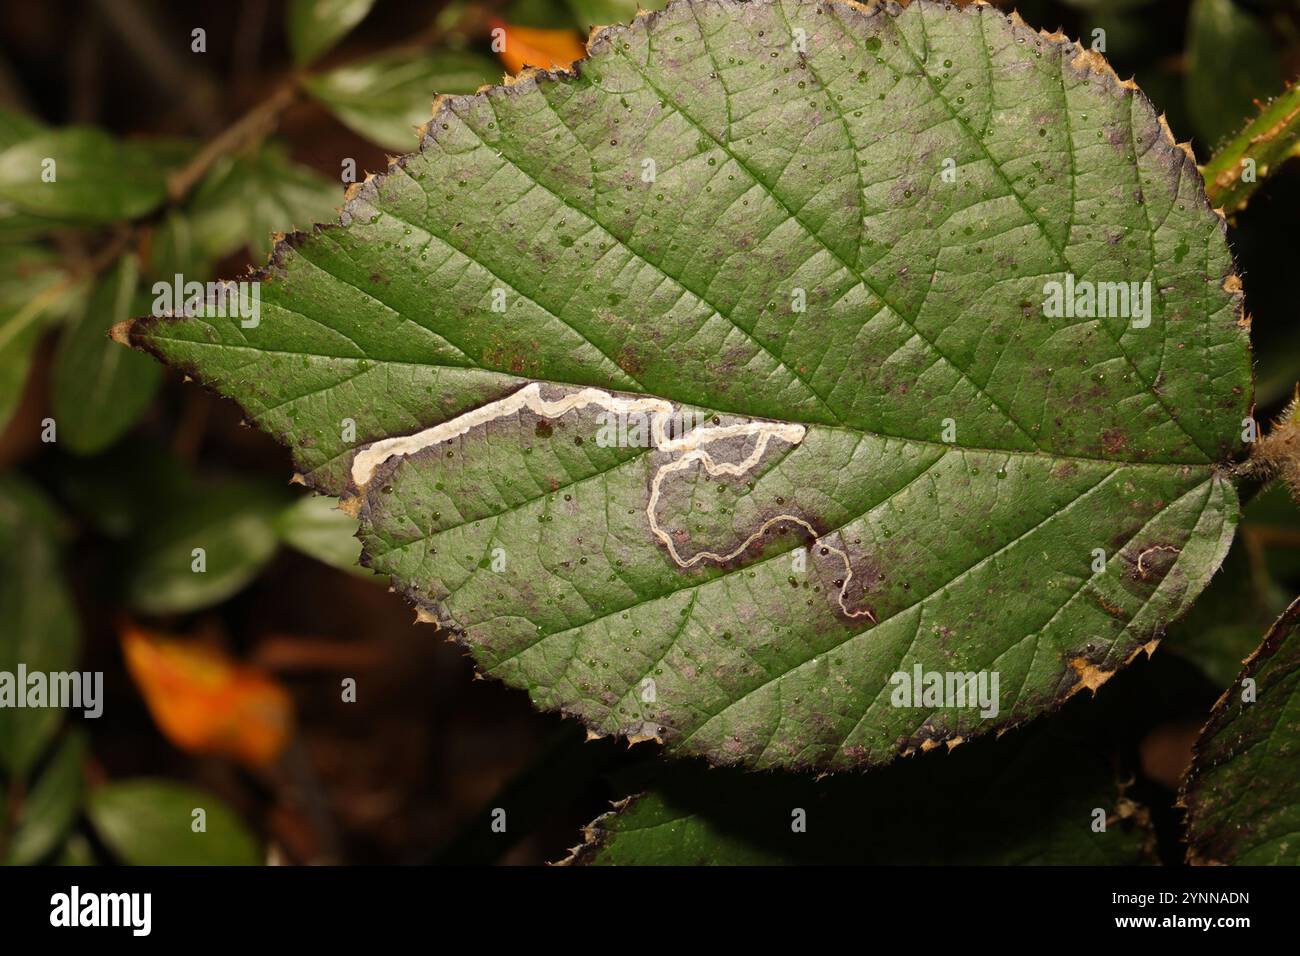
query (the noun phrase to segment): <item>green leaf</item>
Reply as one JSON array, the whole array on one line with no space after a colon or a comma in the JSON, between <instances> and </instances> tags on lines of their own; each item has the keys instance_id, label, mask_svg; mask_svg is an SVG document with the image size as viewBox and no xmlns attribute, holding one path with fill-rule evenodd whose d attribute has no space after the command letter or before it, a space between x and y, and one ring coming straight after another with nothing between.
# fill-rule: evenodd
<instances>
[{"instance_id":1,"label":"green leaf","mask_svg":"<svg viewBox=\"0 0 1300 956\"><path fill-rule=\"evenodd\" d=\"M1234 683L1217 702L1194 750L1195 755L1179 799L1187 810L1188 854L1189 862L1246 865L1300 865L1300 752L1295 741L1300 740L1300 637L1295 626L1300 619L1300 598L1277 619Z\"/></svg>"},{"instance_id":2,"label":"green leaf","mask_svg":"<svg viewBox=\"0 0 1300 956\"><path fill-rule=\"evenodd\" d=\"M248 246L258 260L265 259L273 244L273 232L290 232L296 227L307 227L318 221L333 219L340 201L340 189L311 170L292 162L282 144L271 144L250 155L226 159L218 163L200 186L186 211L194 250L202 260L213 261Z\"/></svg>"},{"instance_id":3,"label":"green leaf","mask_svg":"<svg viewBox=\"0 0 1300 956\"><path fill-rule=\"evenodd\" d=\"M42 247L23 245L5 248L0 260L0 431L8 424L23 395L36 346L49 321L62 315L80 292L69 281L56 256Z\"/></svg>"},{"instance_id":4,"label":"green leaf","mask_svg":"<svg viewBox=\"0 0 1300 956\"><path fill-rule=\"evenodd\" d=\"M287 14L287 28L295 62L300 65L309 64L331 48L366 16L374 4L374 0L291 0Z\"/></svg>"},{"instance_id":5,"label":"green leaf","mask_svg":"<svg viewBox=\"0 0 1300 956\"><path fill-rule=\"evenodd\" d=\"M0 477L0 622L0 671L16 677L20 663L28 673L69 671L75 666L79 640L79 625L70 595L63 581L56 512L39 490L18 477ZM20 778L34 765L63 718L63 711L50 707L32 707L0 706L0 769Z\"/></svg>"},{"instance_id":6,"label":"green leaf","mask_svg":"<svg viewBox=\"0 0 1300 956\"><path fill-rule=\"evenodd\" d=\"M180 210L172 209L167 212L153 234L147 271L150 277L172 282L178 273L187 281L206 281L211 277L216 257L211 248L202 243L196 235L191 217ZM240 232L244 224L236 206L227 207L228 215L240 217Z\"/></svg>"},{"instance_id":7,"label":"green leaf","mask_svg":"<svg viewBox=\"0 0 1300 956\"><path fill-rule=\"evenodd\" d=\"M41 133L25 139L0 152L0 198L23 212L79 224L104 223L143 216L161 204L166 197L165 167L146 145L117 141L99 129L76 127ZM52 174L53 181L47 181L43 174Z\"/></svg>"},{"instance_id":8,"label":"green leaf","mask_svg":"<svg viewBox=\"0 0 1300 956\"><path fill-rule=\"evenodd\" d=\"M377 57L310 78L306 87L329 108L339 120L362 136L386 148L405 151L418 144L417 130L431 119L433 99L439 94L469 93L501 76L501 67L492 59L470 52L446 50L432 53L392 54Z\"/></svg>"},{"instance_id":9,"label":"green leaf","mask_svg":"<svg viewBox=\"0 0 1300 956\"><path fill-rule=\"evenodd\" d=\"M34 238L47 231L53 222L21 212L12 202L0 200L0 240L18 240ZM16 112L0 108L0 153L24 139L34 136L46 128L38 121Z\"/></svg>"},{"instance_id":10,"label":"green leaf","mask_svg":"<svg viewBox=\"0 0 1300 956\"><path fill-rule=\"evenodd\" d=\"M42 132L47 128L38 120L13 110L0 108L0 152L21 141Z\"/></svg>"},{"instance_id":11,"label":"green leaf","mask_svg":"<svg viewBox=\"0 0 1300 956\"><path fill-rule=\"evenodd\" d=\"M153 522L160 513L188 507L196 495L194 480L183 463L164 447L144 436L119 442L103 454L90 458L69 458L61 461L53 472L60 498L105 536L120 539L139 531Z\"/></svg>"},{"instance_id":12,"label":"green leaf","mask_svg":"<svg viewBox=\"0 0 1300 956\"><path fill-rule=\"evenodd\" d=\"M576 74L532 74L507 87L442 101L422 149L359 188L335 227L280 245L265 274L259 327L221 319L138 320L130 339L237 400L249 418L290 446L307 483L359 514L367 562L470 647L485 673L528 690L537 706L580 715L595 732L664 739L671 753L764 767L855 767L1021 722L1104 680L1189 606L1228 551L1239 506L1223 465L1242 453L1239 430L1252 400L1247 334L1223 224L1207 205L1199 175L1143 98L1077 45L1030 31L989 6L876 8L798 0L737 4L692 0L598 35ZM890 680L922 670L1000 675L997 716L961 706L893 707ZM1151 282L1150 318L1047 318L1043 303L1071 275L1077 283ZM616 410L652 413L663 431L607 428Z\"/></svg>"},{"instance_id":13,"label":"green leaf","mask_svg":"<svg viewBox=\"0 0 1300 956\"><path fill-rule=\"evenodd\" d=\"M90 297L82 316L63 334L53 366L52 402L60 441L76 454L93 455L110 445L130 429L148 407L161 382L161 369L143 356L127 352L109 338L108 329L149 305L148 298L138 293L139 262L134 255L123 256Z\"/></svg>"},{"instance_id":14,"label":"green leaf","mask_svg":"<svg viewBox=\"0 0 1300 956\"><path fill-rule=\"evenodd\" d=\"M132 550L135 562L128 570L126 583L129 602L135 610L148 614L182 613L218 603L245 587L271 559L277 547L276 519L287 501L283 489L254 482L232 480L196 485L189 494L173 500L170 508L145 530Z\"/></svg>"},{"instance_id":15,"label":"green leaf","mask_svg":"<svg viewBox=\"0 0 1300 956\"><path fill-rule=\"evenodd\" d=\"M1188 22L1186 99L1188 110L1198 134L1206 147L1211 148L1239 128L1243 118L1251 112L1255 101L1265 99L1276 90L1282 75L1279 58L1269 33L1263 23L1232 0L1194 0Z\"/></svg>"},{"instance_id":16,"label":"green leaf","mask_svg":"<svg viewBox=\"0 0 1300 956\"><path fill-rule=\"evenodd\" d=\"M1154 838L1145 810L1127 797L1116 773L1114 756L1092 738L1071 733L1066 722L1057 720L941 753L928 753L869 774L832 776L819 780L792 774L755 774L682 762L662 771L645 792L633 796L585 828L585 838L567 862L597 865L754 865L833 864L919 865L1133 865L1145 862Z\"/></svg>"},{"instance_id":17,"label":"green leaf","mask_svg":"<svg viewBox=\"0 0 1300 956\"><path fill-rule=\"evenodd\" d=\"M357 539L358 523L357 519L339 510L337 499L315 495L299 498L280 516L278 524L280 535L283 542L307 555L336 568L368 577L372 574L358 564L361 552L361 542Z\"/></svg>"},{"instance_id":18,"label":"green leaf","mask_svg":"<svg viewBox=\"0 0 1300 956\"><path fill-rule=\"evenodd\" d=\"M129 865L257 865L261 860L257 842L233 811L212 794L167 780L144 778L114 782L91 792L86 810L98 835L115 855ZM197 808L205 812L205 831L195 832Z\"/></svg>"},{"instance_id":19,"label":"green leaf","mask_svg":"<svg viewBox=\"0 0 1300 956\"><path fill-rule=\"evenodd\" d=\"M77 731L67 735L24 798L10 845L8 862L13 865L30 865L38 862L54 849L65 836L75 820L80 807L83 787L82 764L86 751L85 737Z\"/></svg>"}]
</instances>

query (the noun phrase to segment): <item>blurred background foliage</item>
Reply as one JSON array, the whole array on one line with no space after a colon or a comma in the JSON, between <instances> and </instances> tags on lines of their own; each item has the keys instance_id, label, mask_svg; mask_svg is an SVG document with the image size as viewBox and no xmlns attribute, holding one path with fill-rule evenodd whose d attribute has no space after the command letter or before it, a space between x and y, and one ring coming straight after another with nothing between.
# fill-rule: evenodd
<instances>
[{"instance_id":1,"label":"blurred background foliage","mask_svg":"<svg viewBox=\"0 0 1300 956\"><path fill-rule=\"evenodd\" d=\"M588 742L574 722L532 712L523 693L479 681L460 650L412 623L410 610L357 562L353 519L285 483L293 468L284 449L239 421L237 409L108 339L113 323L151 311L155 281L237 278L266 260L275 235L335 219L346 186L415 147L435 93L466 93L527 65L563 67L581 54L588 25L630 21L636 0L83 0L53 0L6 9L0 40L0 670L104 671L104 717L90 721L68 711L0 709L0 863L539 862L561 858L586 823L656 770L654 747ZM1223 571L1150 662L1131 667L1099 692L1114 719L1090 742L1103 793L1136 836L1114 852L1178 861L1173 792L1198 723L1300 583L1300 524L1285 492L1269 491L1253 499ZM1283 0L1024 0L1018 7L1026 22L1101 45L1118 72L1135 79L1203 163L1300 70L1300 4ZM1300 164L1282 162L1229 224L1255 327L1259 419L1278 413L1297 381L1300 341L1289 265L1296 259ZM887 799L886 779L853 798L857 825L903 834L886 858L907 862L908 829L921 834L937 807ZM1016 770L1039 790L1079 762L1026 736ZM945 787L945 754L927 754L890 773L924 780L926 794ZM55 157L58 189L42 188L36 170ZM1051 723L1049 738L1073 726L1076 701ZM996 813L989 827L1024 830L1024 818ZM738 859L769 858L739 833ZM190 830L196 807L206 810L205 839ZM493 808L508 811L507 833L492 831ZM204 549L205 572L193 571L194 548ZM700 807L695 824L726 807Z\"/></svg>"}]
</instances>

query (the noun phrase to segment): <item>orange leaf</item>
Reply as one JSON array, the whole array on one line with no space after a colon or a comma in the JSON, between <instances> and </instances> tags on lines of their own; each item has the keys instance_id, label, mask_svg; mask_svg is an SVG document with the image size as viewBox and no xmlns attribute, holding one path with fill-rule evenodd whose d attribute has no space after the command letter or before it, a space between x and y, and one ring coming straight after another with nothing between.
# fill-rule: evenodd
<instances>
[{"instance_id":1,"label":"orange leaf","mask_svg":"<svg viewBox=\"0 0 1300 956\"><path fill-rule=\"evenodd\" d=\"M499 55L509 71L517 75L526 65L547 69L566 69L575 61L587 55L585 45L573 31L529 28L509 25L499 20L492 20L492 27L503 31L503 42Z\"/></svg>"},{"instance_id":2,"label":"orange leaf","mask_svg":"<svg viewBox=\"0 0 1300 956\"><path fill-rule=\"evenodd\" d=\"M174 744L187 752L228 756L255 768L265 768L274 763L289 740L294 722L289 694L274 680L210 647L145 630L127 621L118 626L127 667L160 731Z\"/></svg>"}]
</instances>

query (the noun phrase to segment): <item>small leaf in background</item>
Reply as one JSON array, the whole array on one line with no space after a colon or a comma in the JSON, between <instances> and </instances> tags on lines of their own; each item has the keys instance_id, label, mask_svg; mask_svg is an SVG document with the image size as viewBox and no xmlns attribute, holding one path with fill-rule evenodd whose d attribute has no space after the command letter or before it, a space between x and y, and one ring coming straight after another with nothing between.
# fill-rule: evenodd
<instances>
[{"instance_id":1,"label":"small leaf in background","mask_svg":"<svg viewBox=\"0 0 1300 956\"><path fill-rule=\"evenodd\" d=\"M338 499L330 496L310 495L301 498L286 510L277 523L284 543L328 565L366 577L376 577L373 573L360 565L361 543L357 536L359 521L338 509Z\"/></svg>"},{"instance_id":2,"label":"small leaf in background","mask_svg":"<svg viewBox=\"0 0 1300 956\"><path fill-rule=\"evenodd\" d=\"M221 800L209 793L167 780L145 778L110 783L91 792L86 810L96 832L108 848L126 864L136 865L258 865L261 861L257 842L234 812ZM195 833L195 809L203 809L204 831Z\"/></svg>"},{"instance_id":3,"label":"small leaf in background","mask_svg":"<svg viewBox=\"0 0 1300 956\"><path fill-rule=\"evenodd\" d=\"M80 807L83 789L82 764L86 751L85 736L79 731L72 731L61 742L23 798L10 845L8 863L15 865L29 865L39 861L55 848L74 822Z\"/></svg>"},{"instance_id":4,"label":"small leaf in background","mask_svg":"<svg viewBox=\"0 0 1300 956\"><path fill-rule=\"evenodd\" d=\"M59 672L72 670L77 660L80 627L72 599L63 579L57 513L36 487L15 476L0 477L0 671L16 675L20 664L29 672ZM0 706L0 768L15 776L23 776L37 760L66 713L59 708Z\"/></svg>"},{"instance_id":5,"label":"small leaf in background","mask_svg":"<svg viewBox=\"0 0 1300 956\"><path fill-rule=\"evenodd\" d=\"M335 221L342 198L341 185L326 180L308 168L291 162L283 145L269 143L253 153L217 162L186 208L195 249L204 260L216 260L247 246L257 261L265 260L273 243L273 233L304 229L319 221Z\"/></svg>"},{"instance_id":6,"label":"small leaf in background","mask_svg":"<svg viewBox=\"0 0 1300 956\"><path fill-rule=\"evenodd\" d=\"M1179 799L1187 810L1188 862L1245 865L1300 865L1300 632L1300 602L1298 598L1275 622L1234 683L1219 700L1194 749L1194 758Z\"/></svg>"},{"instance_id":7,"label":"small leaf in background","mask_svg":"<svg viewBox=\"0 0 1300 956\"><path fill-rule=\"evenodd\" d=\"M0 240L11 240L37 237L50 228L52 221L22 212L15 204L7 200L0 200ZM23 114L0 108L0 154L21 140L34 136L45 128L40 122Z\"/></svg>"},{"instance_id":8,"label":"small leaf in background","mask_svg":"<svg viewBox=\"0 0 1300 956\"><path fill-rule=\"evenodd\" d=\"M128 670L161 732L176 746L190 753L232 757L254 768L266 768L274 764L289 741L293 726L292 700L282 686L258 670L238 662L210 646L147 630L129 622L119 624L119 634Z\"/></svg>"},{"instance_id":9,"label":"small leaf in background","mask_svg":"<svg viewBox=\"0 0 1300 956\"><path fill-rule=\"evenodd\" d=\"M241 480L200 485L159 515L157 522L146 527L130 551L132 563L127 571L127 594L131 607L144 614L180 613L206 607L228 598L249 583L273 557L277 544L275 520L285 505L287 494L280 488Z\"/></svg>"},{"instance_id":10,"label":"small leaf in background","mask_svg":"<svg viewBox=\"0 0 1300 956\"><path fill-rule=\"evenodd\" d=\"M495 19L491 26L504 31L504 43L499 55L510 73L517 74L528 65L550 70L566 70L572 63L586 55L585 45L573 30L540 29L507 24Z\"/></svg>"},{"instance_id":11,"label":"small leaf in background","mask_svg":"<svg viewBox=\"0 0 1300 956\"><path fill-rule=\"evenodd\" d=\"M1253 114L1255 100L1267 98L1277 90L1282 77L1280 60L1268 31L1262 22L1233 0L1194 0L1188 24L1186 97L1188 110L1201 144L1208 151L1214 149L1222 139L1241 128L1244 117Z\"/></svg>"},{"instance_id":12,"label":"small leaf in background","mask_svg":"<svg viewBox=\"0 0 1300 956\"><path fill-rule=\"evenodd\" d=\"M71 283L55 255L38 246L4 246L0 261L0 431L5 427L14 413L22 396L36 347L50 320L60 317L80 299L81 287Z\"/></svg>"},{"instance_id":13,"label":"small leaf in background","mask_svg":"<svg viewBox=\"0 0 1300 956\"><path fill-rule=\"evenodd\" d=\"M472 93L482 85L500 80L500 68L493 60L473 52L444 50L430 53L385 55L310 78L306 82L307 89L330 108L337 118L360 135L386 148L406 152L418 146L417 130L432 117L432 103L436 95Z\"/></svg>"},{"instance_id":14,"label":"small leaf in background","mask_svg":"<svg viewBox=\"0 0 1300 956\"><path fill-rule=\"evenodd\" d=\"M140 217L162 204L166 196L166 168L146 145L118 141L96 128L74 127L36 134L0 151L0 198L24 212L82 224L93 224Z\"/></svg>"},{"instance_id":15,"label":"small leaf in background","mask_svg":"<svg viewBox=\"0 0 1300 956\"><path fill-rule=\"evenodd\" d=\"M373 6L375 0L290 0L287 16L287 29L295 63L302 65L310 63L332 47L364 18Z\"/></svg>"},{"instance_id":16,"label":"small leaf in background","mask_svg":"<svg viewBox=\"0 0 1300 956\"><path fill-rule=\"evenodd\" d=\"M134 255L124 255L91 295L80 318L63 333L53 364L52 404L60 442L75 454L92 455L112 444L134 425L150 404L162 378L157 364L140 355L123 355L124 350L107 335L111 326L150 308L150 298L138 292L139 262Z\"/></svg>"}]
</instances>

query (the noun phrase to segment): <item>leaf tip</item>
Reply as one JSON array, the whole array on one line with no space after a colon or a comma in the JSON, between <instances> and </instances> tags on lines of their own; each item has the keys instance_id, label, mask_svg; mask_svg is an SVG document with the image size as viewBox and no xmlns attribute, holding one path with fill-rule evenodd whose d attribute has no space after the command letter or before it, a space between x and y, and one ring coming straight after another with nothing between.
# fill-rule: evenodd
<instances>
[{"instance_id":1,"label":"leaf tip","mask_svg":"<svg viewBox=\"0 0 1300 956\"><path fill-rule=\"evenodd\" d=\"M127 319L122 321L115 323L109 328L109 337L116 342L127 347L135 347L131 337L132 329L136 321L135 319Z\"/></svg>"}]
</instances>

